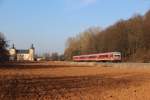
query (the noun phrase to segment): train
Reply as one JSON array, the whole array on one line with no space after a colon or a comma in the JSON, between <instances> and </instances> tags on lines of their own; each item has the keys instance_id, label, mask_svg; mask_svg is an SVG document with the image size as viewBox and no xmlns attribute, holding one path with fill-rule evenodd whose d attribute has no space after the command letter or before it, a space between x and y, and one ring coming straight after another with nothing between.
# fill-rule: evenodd
<instances>
[{"instance_id":1,"label":"train","mask_svg":"<svg viewBox=\"0 0 150 100\"><path fill-rule=\"evenodd\" d=\"M121 62L122 58L121 56L121 52L107 52L105 53L90 54L84 55L73 56L73 61L78 62L87 62L91 61L100 62Z\"/></svg>"}]
</instances>

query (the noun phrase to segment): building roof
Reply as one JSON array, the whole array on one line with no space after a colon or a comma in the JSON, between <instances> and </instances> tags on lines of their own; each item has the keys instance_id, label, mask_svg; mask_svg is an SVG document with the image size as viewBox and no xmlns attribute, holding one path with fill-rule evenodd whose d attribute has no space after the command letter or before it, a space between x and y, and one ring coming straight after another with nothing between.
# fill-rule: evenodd
<instances>
[{"instance_id":1,"label":"building roof","mask_svg":"<svg viewBox=\"0 0 150 100\"><path fill-rule=\"evenodd\" d=\"M22 54L28 54L29 52L29 50L16 50L17 53Z\"/></svg>"}]
</instances>

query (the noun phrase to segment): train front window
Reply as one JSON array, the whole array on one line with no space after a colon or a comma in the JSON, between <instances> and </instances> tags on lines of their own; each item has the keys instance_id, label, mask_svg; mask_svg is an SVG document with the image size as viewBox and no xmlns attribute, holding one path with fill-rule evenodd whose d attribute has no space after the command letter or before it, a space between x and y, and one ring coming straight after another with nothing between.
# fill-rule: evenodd
<instances>
[{"instance_id":1,"label":"train front window","mask_svg":"<svg viewBox=\"0 0 150 100\"><path fill-rule=\"evenodd\" d=\"M113 55L118 58L118 57L122 57L119 55Z\"/></svg>"}]
</instances>

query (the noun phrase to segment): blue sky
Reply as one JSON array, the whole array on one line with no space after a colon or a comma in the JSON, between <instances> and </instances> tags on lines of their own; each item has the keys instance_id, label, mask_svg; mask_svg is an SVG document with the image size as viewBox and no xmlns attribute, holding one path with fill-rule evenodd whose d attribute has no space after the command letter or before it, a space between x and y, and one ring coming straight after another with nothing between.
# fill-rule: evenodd
<instances>
[{"instance_id":1,"label":"blue sky","mask_svg":"<svg viewBox=\"0 0 150 100\"><path fill-rule=\"evenodd\" d=\"M99 26L100 27L105 28L112 24L121 19L127 19L138 13L142 15L147 11L150 9L150 0L0 0L0 32L3 32L8 40L9 40L10 44L14 43L15 44L17 48L29 48L32 42L35 45L37 53L50 52L54 52L54 51L58 52L63 53L65 47L65 43L68 37L74 36L80 32L81 32L90 27L95 27Z\"/></svg>"}]
</instances>

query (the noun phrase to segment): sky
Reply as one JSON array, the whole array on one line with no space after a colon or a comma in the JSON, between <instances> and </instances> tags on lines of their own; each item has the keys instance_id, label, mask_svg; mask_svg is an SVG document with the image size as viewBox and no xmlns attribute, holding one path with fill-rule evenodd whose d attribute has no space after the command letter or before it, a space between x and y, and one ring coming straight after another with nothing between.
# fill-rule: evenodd
<instances>
[{"instance_id":1,"label":"sky","mask_svg":"<svg viewBox=\"0 0 150 100\"><path fill-rule=\"evenodd\" d=\"M16 48L20 49L24 49L29 48L32 43L34 44L37 53L52 52L56 52L63 53L65 48L66 40L70 37L76 36L76 35L90 27L98 27L105 28L113 24L119 20L122 19L127 19L135 15L135 14L139 14L144 15L149 9L150 11L150 0L0 0L0 32L4 33L4 34L10 45L15 44Z\"/></svg>"}]
</instances>

